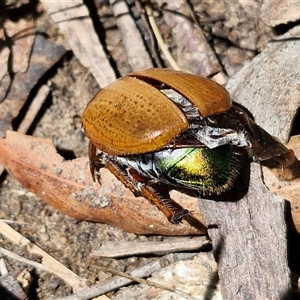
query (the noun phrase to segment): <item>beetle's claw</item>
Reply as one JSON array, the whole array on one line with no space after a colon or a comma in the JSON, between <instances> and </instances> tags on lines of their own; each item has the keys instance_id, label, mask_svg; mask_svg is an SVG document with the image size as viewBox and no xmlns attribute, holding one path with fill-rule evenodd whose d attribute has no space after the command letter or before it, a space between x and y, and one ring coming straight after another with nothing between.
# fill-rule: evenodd
<instances>
[{"instance_id":1,"label":"beetle's claw","mask_svg":"<svg viewBox=\"0 0 300 300\"><path fill-rule=\"evenodd\" d=\"M183 218L184 218L192 213L191 211L184 209L182 209L177 211L168 218L169 222L173 224L178 224L182 223Z\"/></svg>"},{"instance_id":2,"label":"beetle's claw","mask_svg":"<svg viewBox=\"0 0 300 300\"><path fill-rule=\"evenodd\" d=\"M97 181L101 186L101 176L100 171L96 171L96 169L92 175L93 181L96 182Z\"/></svg>"}]
</instances>

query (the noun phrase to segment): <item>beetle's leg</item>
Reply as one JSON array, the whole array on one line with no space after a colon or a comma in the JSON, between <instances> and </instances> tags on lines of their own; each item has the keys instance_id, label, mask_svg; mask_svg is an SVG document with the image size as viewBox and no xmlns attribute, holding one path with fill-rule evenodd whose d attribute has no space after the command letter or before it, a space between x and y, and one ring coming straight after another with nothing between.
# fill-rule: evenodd
<instances>
[{"instance_id":1,"label":"beetle's leg","mask_svg":"<svg viewBox=\"0 0 300 300\"><path fill-rule=\"evenodd\" d=\"M153 204L160 210L163 212L163 213L167 218L169 222L173 224L177 224L181 222L184 217L190 214L190 211L187 210L181 207L180 205L170 198L164 198L156 192L153 188L148 185L142 184L140 188L141 195L144 197Z\"/></svg>"},{"instance_id":2,"label":"beetle's leg","mask_svg":"<svg viewBox=\"0 0 300 300\"><path fill-rule=\"evenodd\" d=\"M99 173L100 168L104 166L104 165L99 158L96 152L96 148L94 144L90 141L89 143L88 152L89 160L90 172L92 176L94 183L96 180L100 183L98 184L101 184L100 179L100 171Z\"/></svg>"},{"instance_id":3,"label":"beetle's leg","mask_svg":"<svg viewBox=\"0 0 300 300\"><path fill-rule=\"evenodd\" d=\"M123 185L127 188L136 196L140 196L140 194L138 190L134 184L130 179L126 172L117 164L113 162L109 161L107 161L105 165L105 166L118 180L122 182Z\"/></svg>"},{"instance_id":4,"label":"beetle's leg","mask_svg":"<svg viewBox=\"0 0 300 300\"><path fill-rule=\"evenodd\" d=\"M157 207L162 213L166 216L170 223L176 224L181 222L184 217L190 214L190 212L180 206L180 205L170 198L164 198L152 187L147 183L151 180L149 178L145 177L138 173L134 169L130 169L130 174L133 180L114 162L108 161L106 164L106 168L113 174L115 175L117 179L121 181L135 196L142 196Z\"/></svg>"}]
</instances>

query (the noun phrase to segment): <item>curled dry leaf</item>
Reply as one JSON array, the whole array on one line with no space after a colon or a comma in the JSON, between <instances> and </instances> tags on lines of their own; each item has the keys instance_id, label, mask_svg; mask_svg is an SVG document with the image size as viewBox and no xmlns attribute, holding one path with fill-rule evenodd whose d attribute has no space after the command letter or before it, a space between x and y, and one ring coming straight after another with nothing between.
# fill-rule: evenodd
<instances>
[{"instance_id":1,"label":"curled dry leaf","mask_svg":"<svg viewBox=\"0 0 300 300\"><path fill-rule=\"evenodd\" d=\"M66 161L56 152L52 141L47 138L38 138L8 131L6 137L0 140L0 162L23 186L60 211L72 217L79 219L105 223L117 226L127 231L142 234L184 235L193 234L206 234L206 229L198 212L197 199L176 193L174 198L185 208L193 211L193 218L189 218L190 224L185 221L180 225L175 226L169 223L162 213L144 199L135 197L111 174L105 169L101 170L102 185L93 182L90 174L88 161L87 157Z\"/></svg>"}]
</instances>

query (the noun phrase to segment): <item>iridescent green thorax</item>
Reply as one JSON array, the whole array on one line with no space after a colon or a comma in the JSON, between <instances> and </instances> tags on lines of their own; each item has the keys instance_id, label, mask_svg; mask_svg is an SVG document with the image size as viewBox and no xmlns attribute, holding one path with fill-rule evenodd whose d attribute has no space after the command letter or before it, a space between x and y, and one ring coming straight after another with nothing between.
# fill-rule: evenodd
<instances>
[{"instance_id":1,"label":"iridescent green thorax","mask_svg":"<svg viewBox=\"0 0 300 300\"><path fill-rule=\"evenodd\" d=\"M234 147L230 145L225 145L214 149L202 148L187 148L172 150L171 155L162 155L155 163L160 170L167 175L170 180L181 185L198 190L204 194L210 194L212 193L219 194L231 188L239 172L240 163L239 160L239 154L234 151Z\"/></svg>"}]
</instances>

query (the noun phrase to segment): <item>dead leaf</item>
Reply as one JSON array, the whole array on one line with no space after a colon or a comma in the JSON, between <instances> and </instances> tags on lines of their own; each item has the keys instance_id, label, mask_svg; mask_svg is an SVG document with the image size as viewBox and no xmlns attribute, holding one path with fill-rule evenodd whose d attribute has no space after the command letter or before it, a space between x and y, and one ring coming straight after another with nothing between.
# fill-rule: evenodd
<instances>
[{"instance_id":1,"label":"dead leaf","mask_svg":"<svg viewBox=\"0 0 300 300\"><path fill-rule=\"evenodd\" d=\"M197 199L176 193L176 200L185 208L193 211L193 216L197 217L198 221L194 220L199 227L193 227L186 222L177 226L169 223L163 214L143 198L135 198L106 168L101 171L102 185L93 182L89 170L88 159L84 157L66 161L57 153L51 140L47 138L38 138L8 131L6 138L0 140L0 163L5 165L8 171L27 189L55 208L72 217L82 220L86 220L111 224L130 232L145 234L179 235L202 234L206 232L205 226L200 223L202 219L198 212Z\"/></svg>"}]
</instances>

